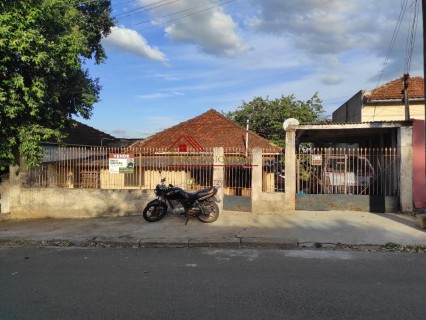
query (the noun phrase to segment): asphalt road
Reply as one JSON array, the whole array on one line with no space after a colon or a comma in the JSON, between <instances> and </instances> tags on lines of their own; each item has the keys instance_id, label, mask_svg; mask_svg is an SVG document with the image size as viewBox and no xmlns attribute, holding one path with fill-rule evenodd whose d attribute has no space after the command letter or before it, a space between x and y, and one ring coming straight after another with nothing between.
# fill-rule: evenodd
<instances>
[{"instance_id":1,"label":"asphalt road","mask_svg":"<svg viewBox=\"0 0 426 320\"><path fill-rule=\"evenodd\" d=\"M426 318L426 254L309 250L287 250L164 248L111 248L107 249L61 248L0 248L0 319L225 319L422 319Z\"/></svg>"}]
</instances>

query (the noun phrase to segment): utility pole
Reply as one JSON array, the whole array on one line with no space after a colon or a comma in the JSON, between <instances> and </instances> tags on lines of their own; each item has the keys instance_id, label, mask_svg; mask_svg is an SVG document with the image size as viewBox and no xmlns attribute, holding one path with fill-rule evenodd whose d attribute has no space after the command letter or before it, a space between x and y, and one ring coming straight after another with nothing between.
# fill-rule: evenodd
<instances>
[{"instance_id":1,"label":"utility pole","mask_svg":"<svg viewBox=\"0 0 426 320\"><path fill-rule=\"evenodd\" d=\"M409 74L407 73L406 72L403 76L403 88L402 92L403 96L403 100L405 105L405 120L408 121L410 120L409 101L408 92L407 90L409 85L408 84Z\"/></svg>"},{"instance_id":2,"label":"utility pole","mask_svg":"<svg viewBox=\"0 0 426 320\"><path fill-rule=\"evenodd\" d=\"M249 136L249 119L247 119L246 126L246 133L245 150L245 155L246 159L248 157L248 153L249 141L248 142Z\"/></svg>"}]
</instances>

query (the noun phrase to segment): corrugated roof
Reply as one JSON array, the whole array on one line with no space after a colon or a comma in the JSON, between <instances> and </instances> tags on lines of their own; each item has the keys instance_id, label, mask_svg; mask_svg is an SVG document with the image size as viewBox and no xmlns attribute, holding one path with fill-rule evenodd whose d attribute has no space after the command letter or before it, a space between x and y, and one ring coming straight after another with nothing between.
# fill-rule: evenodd
<instances>
[{"instance_id":1,"label":"corrugated roof","mask_svg":"<svg viewBox=\"0 0 426 320\"><path fill-rule=\"evenodd\" d=\"M407 121L382 121L360 122L353 122L335 123L321 124L305 125L301 125L295 126L295 130L320 131L326 130L337 131L349 130L360 129L379 129L394 128L406 126L411 126L413 122L409 120Z\"/></svg>"},{"instance_id":2,"label":"corrugated roof","mask_svg":"<svg viewBox=\"0 0 426 320\"><path fill-rule=\"evenodd\" d=\"M403 82L402 77L395 80L389 82L375 89L370 92L366 92L364 95L366 102L370 102L376 100L389 100L396 99L401 100L403 97L402 89L403 91ZM409 99L420 99L424 98L424 81L422 77L413 77L408 79L408 95Z\"/></svg>"},{"instance_id":3,"label":"corrugated roof","mask_svg":"<svg viewBox=\"0 0 426 320\"><path fill-rule=\"evenodd\" d=\"M143 147L168 148L171 146L183 136L188 136L195 140L198 145L204 148L222 147L227 148L245 148L246 129L232 121L212 108L206 112L196 117L164 130L132 145L132 147ZM249 130L249 150L255 147L264 148L271 148L282 149L253 132Z\"/></svg>"},{"instance_id":4,"label":"corrugated roof","mask_svg":"<svg viewBox=\"0 0 426 320\"><path fill-rule=\"evenodd\" d=\"M361 124L359 125L372 124L381 124L379 123L388 124L398 124L409 125L413 122L410 120L407 121L403 120L387 120L383 121L374 121L354 122L333 122L323 125L354 125Z\"/></svg>"}]
</instances>

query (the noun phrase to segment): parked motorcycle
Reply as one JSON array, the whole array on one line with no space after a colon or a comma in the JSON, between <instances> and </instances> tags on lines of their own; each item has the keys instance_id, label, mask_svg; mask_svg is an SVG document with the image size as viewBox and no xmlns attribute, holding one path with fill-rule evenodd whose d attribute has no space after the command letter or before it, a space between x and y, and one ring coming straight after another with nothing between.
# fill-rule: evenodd
<instances>
[{"instance_id":1,"label":"parked motorcycle","mask_svg":"<svg viewBox=\"0 0 426 320\"><path fill-rule=\"evenodd\" d=\"M186 216L188 221L189 217L197 217L201 222L208 223L216 221L219 215L219 207L215 202L214 197L218 191L219 185L207 189L203 189L193 193L188 192L171 184L167 186L163 177L160 184L157 185L154 191L157 197L158 198L149 202L143 211L143 216L146 221L151 222L155 222L161 220L166 214L170 205L171 213L178 215Z\"/></svg>"}]
</instances>

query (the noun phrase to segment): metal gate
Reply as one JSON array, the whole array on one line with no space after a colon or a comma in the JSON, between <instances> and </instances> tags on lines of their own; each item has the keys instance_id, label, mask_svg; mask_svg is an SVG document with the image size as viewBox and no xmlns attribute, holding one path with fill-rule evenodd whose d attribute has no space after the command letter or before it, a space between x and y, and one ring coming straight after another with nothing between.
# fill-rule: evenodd
<instances>
[{"instance_id":1,"label":"metal gate","mask_svg":"<svg viewBox=\"0 0 426 320\"><path fill-rule=\"evenodd\" d=\"M306 205L310 202L317 201L317 207L326 207L334 209L356 209L363 206L362 202L367 202L369 207L376 207L372 200L380 202L390 202L393 207L399 205L400 179L399 173L400 159L396 148L309 148L303 147L298 150L297 159L297 187L296 208L311 209L316 208L315 204ZM309 199L303 195L315 195L316 197Z\"/></svg>"},{"instance_id":2,"label":"metal gate","mask_svg":"<svg viewBox=\"0 0 426 320\"><path fill-rule=\"evenodd\" d=\"M246 153L246 151L238 148L229 148L224 150L225 151L223 161L219 159L224 168L224 201L223 205L225 210L238 211L251 212L251 195L252 173L252 158L250 153Z\"/></svg>"}]
</instances>

